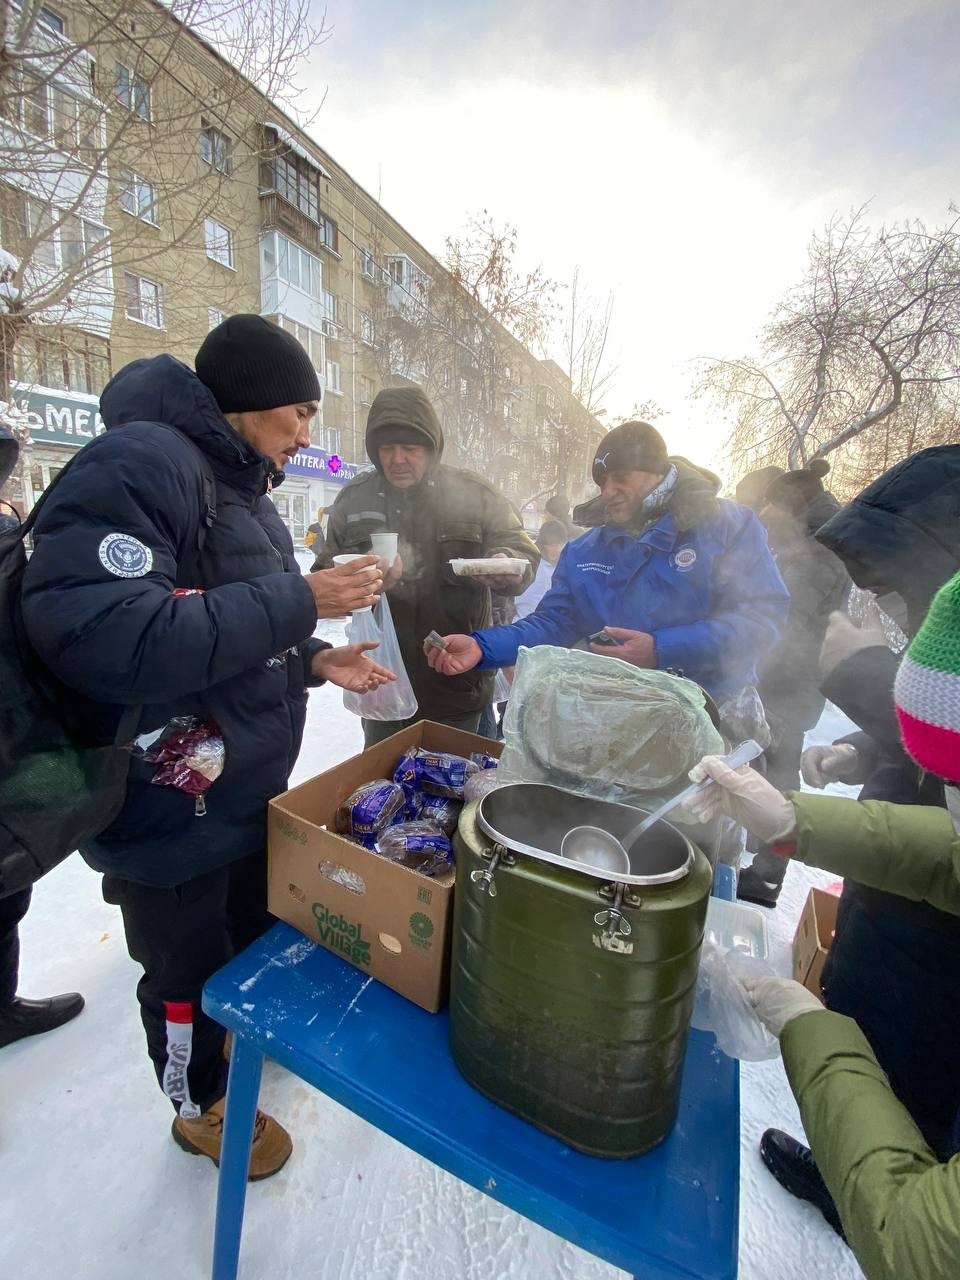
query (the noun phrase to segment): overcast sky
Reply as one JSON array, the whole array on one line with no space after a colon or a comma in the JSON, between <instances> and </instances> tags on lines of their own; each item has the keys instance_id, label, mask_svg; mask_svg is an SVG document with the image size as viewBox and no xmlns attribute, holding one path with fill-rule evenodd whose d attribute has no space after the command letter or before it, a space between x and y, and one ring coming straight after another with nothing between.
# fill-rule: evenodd
<instances>
[{"instance_id":1,"label":"overcast sky","mask_svg":"<svg viewBox=\"0 0 960 1280\"><path fill-rule=\"evenodd\" d=\"M932 222L944 219L951 199L960 197L957 162L960 115L960 7L955 0L809 0L788 7L773 0L609 0L591 5L555 0L328 0L329 41L316 52L306 75L307 101L327 97L311 133L418 238L439 257L445 238L481 209L518 226L522 257L564 281L577 264L595 294L615 293L613 340L620 370L606 406L612 416L651 396L669 412L662 425L672 447L715 462L722 432L687 396L694 357L751 352L762 320L802 269L806 240L832 213L871 200L875 220L918 216Z\"/></svg>"}]
</instances>

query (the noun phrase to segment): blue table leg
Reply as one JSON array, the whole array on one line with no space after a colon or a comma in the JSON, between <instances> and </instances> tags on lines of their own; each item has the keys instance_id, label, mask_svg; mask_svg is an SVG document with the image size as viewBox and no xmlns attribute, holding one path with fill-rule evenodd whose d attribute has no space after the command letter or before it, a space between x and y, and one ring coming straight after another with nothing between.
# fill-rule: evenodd
<instances>
[{"instance_id":1,"label":"blue table leg","mask_svg":"<svg viewBox=\"0 0 960 1280\"><path fill-rule=\"evenodd\" d=\"M212 1280L236 1280L247 1184L247 1175L264 1055L251 1043L235 1036L233 1041L228 1082L217 1200L212 1271Z\"/></svg>"}]
</instances>

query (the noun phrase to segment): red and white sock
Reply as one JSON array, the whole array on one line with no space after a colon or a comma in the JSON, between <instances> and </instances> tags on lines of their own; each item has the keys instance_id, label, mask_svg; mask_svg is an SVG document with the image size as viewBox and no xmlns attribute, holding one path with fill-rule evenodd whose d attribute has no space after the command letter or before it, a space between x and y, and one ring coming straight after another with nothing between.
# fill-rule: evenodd
<instances>
[{"instance_id":1,"label":"red and white sock","mask_svg":"<svg viewBox=\"0 0 960 1280\"><path fill-rule=\"evenodd\" d=\"M201 1114L200 1109L189 1096L188 1069L192 1054L193 1008L191 1002L179 1002L165 1001L167 1059L163 1075L163 1089L166 1095L179 1104L179 1114L186 1119L195 1119Z\"/></svg>"}]
</instances>

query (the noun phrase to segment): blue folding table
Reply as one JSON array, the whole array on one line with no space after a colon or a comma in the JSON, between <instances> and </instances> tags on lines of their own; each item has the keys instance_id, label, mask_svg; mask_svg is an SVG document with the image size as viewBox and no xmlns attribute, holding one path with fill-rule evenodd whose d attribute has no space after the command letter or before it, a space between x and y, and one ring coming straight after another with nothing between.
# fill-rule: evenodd
<instances>
[{"instance_id":1,"label":"blue folding table","mask_svg":"<svg viewBox=\"0 0 960 1280\"><path fill-rule=\"evenodd\" d=\"M202 1000L206 1012L234 1033L219 1181L212 1280L236 1280L249 1154L264 1054L381 1130L494 1199L642 1280L735 1280L737 1269L739 1166L739 1078L737 1064L718 1051L710 1034L690 1032L677 1125L666 1140L646 1155L622 1162L581 1155L487 1100L460 1076L449 1053L447 1013L429 1014L281 923L209 980ZM721 868L716 892L732 898L731 877Z\"/></svg>"}]
</instances>

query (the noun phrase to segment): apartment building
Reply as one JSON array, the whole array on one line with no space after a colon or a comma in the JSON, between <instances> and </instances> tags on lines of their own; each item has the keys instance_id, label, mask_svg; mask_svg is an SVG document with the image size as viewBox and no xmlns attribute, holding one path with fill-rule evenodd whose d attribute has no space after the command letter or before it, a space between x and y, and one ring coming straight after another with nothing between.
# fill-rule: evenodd
<instances>
[{"instance_id":1,"label":"apartment building","mask_svg":"<svg viewBox=\"0 0 960 1280\"><path fill-rule=\"evenodd\" d=\"M383 385L420 383L435 402L446 434L448 459L480 471L519 504L562 488L578 494L602 426L572 397L569 381L554 363L537 359L466 295L444 268L321 147L229 63L153 0L51 0L50 4L8 8L14 38L29 55L0 84L0 254L0 268L13 262L0 289L0 375L6 386L4 417L20 427L24 464L5 494L25 511L76 450L101 430L97 399L111 373L132 359L167 352L189 363L206 332L231 312L259 311L295 334L311 354L325 389L311 447L292 464L275 500L296 539L350 477L367 464L363 433L370 402Z\"/></svg>"}]
</instances>

